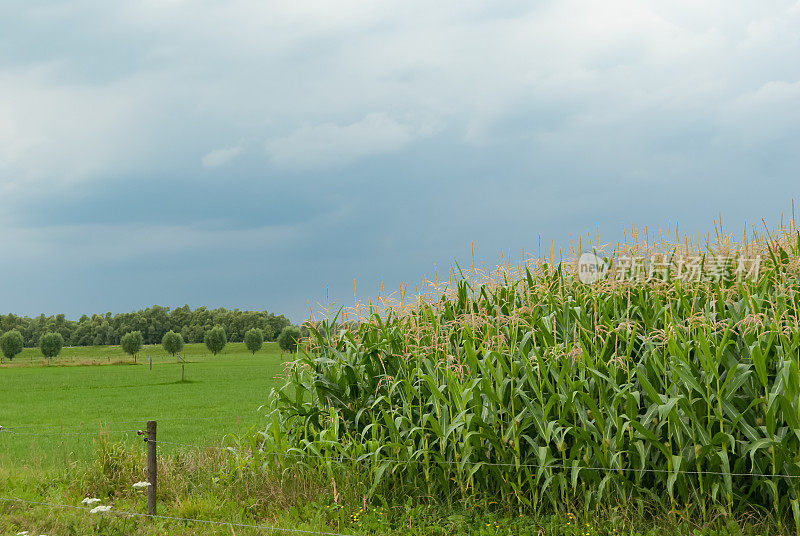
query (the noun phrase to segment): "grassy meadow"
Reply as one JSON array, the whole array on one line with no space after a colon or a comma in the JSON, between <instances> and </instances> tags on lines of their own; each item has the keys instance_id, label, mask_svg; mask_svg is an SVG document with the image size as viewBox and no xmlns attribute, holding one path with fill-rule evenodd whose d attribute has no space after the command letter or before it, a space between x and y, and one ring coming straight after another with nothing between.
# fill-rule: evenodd
<instances>
[{"instance_id":1,"label":"grassy meadow","mask_svg":"<svg viewBox=\"0 0 800 536\"><path fill-rule=\"evenodd\" d=\"M0 371L0 472L0 534L101 534L105 535L285 533L298 530L343 535L523 535L800 536L800 232L792 225L738 242L723 234L706 243L637 240L604 254L610 267L607 278L581 282L578 262L551 264L538 258L492 272L454 270L449 281L407 301L384 300L375 307L344 309L335 320L314 324L298 355L283 360L273 343L254 357L234 343L214 358L200 344L187 347L186 381L180 382L181 366L157 347L146 348L135 366L115 348L68 349L50 366L30 349ZM237 527L128 516L144 512L144 495L131 486L146 476L143 444L131 432L150 418L160 422L159 513L166 516L237 523ZM121 514L92 514L76 508L84 497L95 497ZM666 270L661 279L643 265L633 272L617 260L637 255ZM685 265L694 266L697 280L679 276ZM739 269L757 257L759 270ZM699 276L705 267L714 267L714 277ZM168 443L203 444L202 448Z\"/></svg>"},{"instance_id":2,"label":"grassy meadow","mask_svg":"<svg viewBox=\"0 0 800 536\"><path fill-rule=\"evenodd\" d=\"M217 442L227 434L242 434L254 427L263 426L263 418L257 411L264 403L281 369L281 354L276 343L268 343L254 356L240 343L229 343L219 355L213 357L202 344L187 344L182 354L185 363L179 364L159 346L145 346L138 357L138 365L117 346L64 348L60 356L48 365L38 349L27 348L11 362L0 366L0 423L5 429L0 435L0 463L6 466L27 467L62 467L77 461L85 461L94 455L99 437L95 432L106 431L109 439L130 443L142 442L131 430L143 429L147 420L159 420L158 438L167 442L198 444ZM176 446L163 444L164 451L175 450Z\"/></svg>"}]
</instances>

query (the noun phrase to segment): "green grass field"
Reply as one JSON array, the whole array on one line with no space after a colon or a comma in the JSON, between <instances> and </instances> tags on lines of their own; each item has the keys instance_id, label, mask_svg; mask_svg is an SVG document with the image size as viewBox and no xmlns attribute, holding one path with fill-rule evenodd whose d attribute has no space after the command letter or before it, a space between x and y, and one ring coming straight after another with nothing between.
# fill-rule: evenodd
<instances>
[{"instance_id":1,"label":"green grass field","mask_svg":"<svg viewBox=\"0 0 800 536\"><path fill-rule=\"evenodd\" d=\"M0 365L0 424L5 428L0 434L0 464L21 467L64 467L93 455L99 432L106 431L113 440L141 441L132 430L143 429L147 420L158 420L158 440L177 443L202 444L217 442L226 434L240 434L260 423L258 409L263 404L281 369L281 355L276 343L269 343L253 357L241 343L229 343L221 354L213 357L202 344L187 345L183 352L185 381L181 382L181 366L158 345L143 348L136 364L116 346L67 348L48 366L37 349L26 349L10 364ZM174 450L178 446L163 444L163 450Z\"/></svg>"}]
</instances>

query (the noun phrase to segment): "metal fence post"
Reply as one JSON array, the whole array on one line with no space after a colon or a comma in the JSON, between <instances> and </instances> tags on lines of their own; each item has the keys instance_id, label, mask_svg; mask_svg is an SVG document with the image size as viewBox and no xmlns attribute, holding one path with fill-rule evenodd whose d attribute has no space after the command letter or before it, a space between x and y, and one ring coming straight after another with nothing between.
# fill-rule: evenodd
<instances>
[{"instance_id":1,"label":"metal fence post","mask_svg":"<svg viewBox=\"0 0 800 536\"><path fill-rule=\"evenodd\" d=\"M157 479L157 446L156 437L157 425L156 421L148 421L146 430L147 446L147 459L148 481L150 485L147 488L147 511L148 515L156 515Z\"/></svg>"}]
</instances>

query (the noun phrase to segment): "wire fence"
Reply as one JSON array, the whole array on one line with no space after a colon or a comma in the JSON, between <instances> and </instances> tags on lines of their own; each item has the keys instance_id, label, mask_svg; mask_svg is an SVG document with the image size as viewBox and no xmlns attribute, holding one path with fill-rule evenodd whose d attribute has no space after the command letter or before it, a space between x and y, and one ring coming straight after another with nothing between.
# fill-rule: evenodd
<instances>
[{"instance_id":1,"label":"wire fence","mask_svg":"<svg viewBox=\"0 0 800 536\"><path fill-rule=\"evenodd\" d=\"M605 472L661 473L668 473L694 475L706 475L740 477L776 478L800 479L800 475L783 475L759 473L729 473L713 471L679 470L621 467L604 467L585 465L545 464L518 463L503 463L477 460L473 462L449 460L403 460L379 457L369 454L361 457L335 456L325 456L314 453L277 451L259 451L263 455L271 455L298 458L311 458L332 461L361 462L370 462L381 464L407 465L411 464L450 465L462 465L466 463L491 467L569 470L591 470ZM209 448L225 449L229 447L190 444L157 440L152 443L204 449Z\"/></svg>"},{"instance_id":2,"label":"wire fence","mask_svg":"<svg viewBox=\"0 0 800 536\"><path fill-rule=\"evenodd\" d=\"M250 529L274 533L303 534L325 536L354 536L346 533L289 528L266 525L237 522L151 514L116 509L103 510L101 514L122 517L137 517L187 523L192 523ZM101 436L111 434L142 434L142 430L138 429L103 430L82 432L75 432L63 431L64 425L55 425L28 424L5 427L0 425L0 435L32 437L71 436L77 435L86 436ZM93 508L88 507L29 500L18 497L0 497L0 501L9 504L23 504L33 506L44 506L50 508L69 509L94 514ZM230 419L229 415L199 418L167 418L162 420L167 422ZM168 444L177 446L197 448L209 448L214 446L160 441L152 441L145 438L145 442ZM55 431L44 431L30 432L26 431L34 427L49 428ZM116 424L136 423L141 421L117 421ZM86 424L80 422L80 427ZM16 430L27 430L22 432Z\"/></svg>"},{"instance_id":3,"label":"wire fence","mask_svg":"<svg viewBox=\"0 0 800 536\"><path fill-rule=\"evenodd\" d=\"M471 461L467 460L442 460L396 459L378 456L374 454L368 454L358 457L340 455L332 456L326 456L313 452L265 451L261 450L259 454L297 458L311 458L329 461L352 462L369 462L381 464L388 464L403 465L428 463L432 465L462 465L466 463L491 467L570 470L591 470L605 472L620 472L699 475L770 478L800 479L800 474L796 475L749 472L729 472L674 469L660 469L645 467L638 468L628 467L607 467L583 465L573 465L546 463L546 464L495 462L480 460ZM104 430L91 432L15 432L13 427L0 426L0 434L6 433L16 436L90 435L101 435L117 433L129 433L142 435L142 429L111 430ZM203 449L227 449L232 447L226 446L144 439L144 441L164 445ZM224 433L223 436L231 436L233 433Z\"/></svg>"},{"instance_id":4,"label":"wire fence","mask_svg":"<svg viewBox=\"0 0 800 536\"><path fill-rule=\"evenodd\" d=\"M138 431L130 429L126 430L104 430L96 431L74 432L16 432L15 430L2 428L0 430L0 434L6 434L16 436L75 436L98 435L125 433L134 433Z\"/></svg>"},{"instance_id":5,"label":"wire fence","mask_svg":"<svg viewBox=\"0 0 800 536\"><path fill-rule=\"evenodd\" d=\"M505 463L477 460L472 465L518 469L522 468L567 471L593 471L623 473L667 473L699 476L708 475L745 478L800 479L800 475L774 474L751 472L731 472L686 470L680 469L674 470L645 467L638 468L628 467L610 467L548 463ZM381 457L373 453L357 457L339 455L327 456L314 452L305 452L293 449L288 451L259 451L260 455L292 458L297 459L311 459L338 462L383 464L398 465L420 464L441 465L462 465L470 461L440 460L399 459ZM353 536L341 533L296 529L228 521L208 520L116 510L111 510L105 513L114 515L157 519L181 522L189 522L284 533L311 534L326 536ZM103 430L92 432L17 432L16 429L28 429L31 425L0 427L0 436L16 436L91 435L122 434L130 433L142 435L143 431L138 429ZM92 512L91 508L29 500L16 497L0 497L0 502L25 504ZM145 438L143 441L159 445L197 449L232 449L230 446L188 443ZM189 421L198 419L163 419L167 421Z\"/></svg>"},{"instance_id":6,"label":"wire fence","mask_svg":"<svg viewBox=\"0 0 800 536\"><path fill-rule=\"evenodd\" d=\"M191 422L204 421L227 420L234 418L240 418L241 414L230 415L222 414L217 414L212 416L198 417L169 417L161 418L157 416L146 419L129 420L121 421L108 421L103 419L77 424L81 426L100 425L105 426L112 425L135 424L140 424L147 420L154 420L158 422ZM26 424L15 424L11 426L0 426L0 431L4 430L8 431L21 429L40 428L54 428L74 427L75 423L62 424L28 423Z\"/></svg>"}]
</instances>

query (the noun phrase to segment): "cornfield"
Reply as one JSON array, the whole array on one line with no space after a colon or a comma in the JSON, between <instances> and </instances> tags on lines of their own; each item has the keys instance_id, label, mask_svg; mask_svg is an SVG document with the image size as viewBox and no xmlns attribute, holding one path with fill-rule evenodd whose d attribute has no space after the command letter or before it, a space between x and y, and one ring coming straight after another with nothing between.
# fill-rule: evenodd
<instances>
[{"instance_id":1,"label":"cornfield","mask_svg":"<svg viewBox=\"0 0 800 536\"><path fill-rule=\"evenodd\" d=\"M366 473L372 488L434 497L487 498L529 511L560 511L576 503L588 508L632 502L653 503L705 517L756 511L800 526L800 241L794 222L775 231L752 235L738 242L724 235L700 245L648 241L622 245L604 256L610 265L637 255L650 259L650 271L660 260L696 255L703 267L724 257L718 277L689 280L676 277L608 277L587 285L578 280L575 258L552 264L536 258L513 267L503 265L491 273L455 270L448 285L419 295L413 303L373 308L345 329L331 321L318 322L307 345L290 367L286 387L272 392L272 423L264 433L263 448L282 460L332 470L339 466ZM737 263L746 257L761 259L758 274L737 274Z\"/></svg>"}]
</instances>

